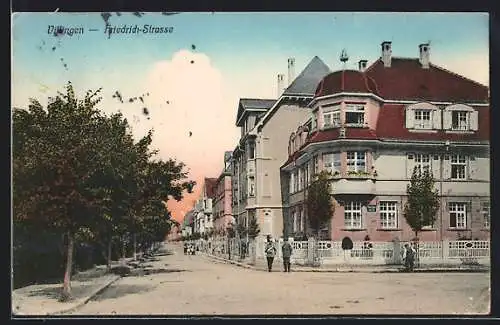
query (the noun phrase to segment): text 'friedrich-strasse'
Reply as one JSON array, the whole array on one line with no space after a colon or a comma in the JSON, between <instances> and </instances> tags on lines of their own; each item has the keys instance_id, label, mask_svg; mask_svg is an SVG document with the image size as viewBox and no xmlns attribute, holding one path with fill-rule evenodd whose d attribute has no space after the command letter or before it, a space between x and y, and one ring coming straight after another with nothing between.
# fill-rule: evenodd
<instances>
[{"instance_id":1,"label":"text 'friedrich-strasse'","mask_svg":"<svg viewBox=\"0 0 500 325\"><path fill-rule=\"evenodd\" d=\"M145 24L141 26L139 25L130 25L112 26L110 25L106 26L104 33L107 34L109 33L114 34L168 34L173 32L174 27L159 26Z\"/></svg>"}]
</instances>

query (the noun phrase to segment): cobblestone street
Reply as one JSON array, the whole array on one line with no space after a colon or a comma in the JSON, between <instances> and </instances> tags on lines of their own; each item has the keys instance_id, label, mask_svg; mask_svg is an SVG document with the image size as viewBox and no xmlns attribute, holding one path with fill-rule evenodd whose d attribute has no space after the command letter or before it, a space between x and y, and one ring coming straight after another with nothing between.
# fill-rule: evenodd
<instances>
[{"instance_id":1,"label":"cobblestone street","mask_svg":"<svg viewBox=\"0 0 500 325\"><path fill-rule=\"evenodd\" d=\"M233 314L420 314L462 314L487 313L489 309L489 274L483 273L374 274L368 273L283 273L278 263L272 273L246 269L222 263L216 263L202 256L185 256L177 247L175 255L161 256L154 266L157 270L154 274L125 277L116 282L100 295L79 309L70 314L77 315L178 315L201 314L210 315Z\"/></svg>"}]
</instances>

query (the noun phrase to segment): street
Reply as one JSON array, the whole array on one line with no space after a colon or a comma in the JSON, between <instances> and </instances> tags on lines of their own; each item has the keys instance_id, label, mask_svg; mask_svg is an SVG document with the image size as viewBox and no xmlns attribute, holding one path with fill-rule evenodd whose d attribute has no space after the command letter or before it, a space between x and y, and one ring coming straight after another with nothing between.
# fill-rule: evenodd
<instances>
[{"instance_id":1,"label":"street","mask_svg":"<svg viewBox=\"0 0 500 325\"><path fill-rule=\"evenodd\" d=\"M155 272L144 275L124 277L116 282L97 297L71 314L77 315L228 315L257 314L261 315L280 314L421 314L485 314L489 312L489 273L384 273L380 274L366 273L333 273L299 272L283 273L280 264L276 263L272 273L247 269L219 262L215 262L204 256L184 256L180 246L168 245L175 250L173 255L160 256L154 263Z\"/></svg>"}]
</instances>

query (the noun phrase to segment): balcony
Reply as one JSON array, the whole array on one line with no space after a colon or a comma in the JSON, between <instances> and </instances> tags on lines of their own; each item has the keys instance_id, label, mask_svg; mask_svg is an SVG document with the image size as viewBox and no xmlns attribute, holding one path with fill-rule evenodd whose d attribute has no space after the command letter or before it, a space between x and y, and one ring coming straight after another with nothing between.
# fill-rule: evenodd
<instances>
[{"instance_id":1,"label":"balcony","mask_svg":"<svg viewBox=\"0 0 500 325\"><path fill-rule=\"evenodd\" d=\"M376 193L376 183L372 181L372 176L351 175L344 178L333 178L330 184L330 194L334 195L339 194L372 194L372 195Z\"/></svg>"},{"instance_id":2,"label":"balcony","mask_svg":"<svg viewBox=\"0 0 500 325\"><path fill-rule=\"evenodd\" d=\"M345 179L364 180L376 180L377 175L376 171L372 173L360 171L361 172L349 171L345 173L340 173L337 171L331 175L330 179L335 180Z\"/></svg>"}]
</instances>

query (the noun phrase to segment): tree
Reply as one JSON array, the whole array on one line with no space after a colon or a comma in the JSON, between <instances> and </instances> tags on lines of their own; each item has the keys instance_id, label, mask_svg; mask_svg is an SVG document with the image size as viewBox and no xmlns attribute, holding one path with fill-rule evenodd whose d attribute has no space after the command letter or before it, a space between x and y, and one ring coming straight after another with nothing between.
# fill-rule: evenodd
<instances>
[{"instance_id":1,"label":"tree","mask_svg":"<svg viewBox=\"0 0 500 325\"><path fill-rule=\"evenodd\" d=\"M70 297L70 283L75 236L88 224L99 201L90 185L100 169L100 159L103 152L100 145L101 136L99 128L100 113L95 107L100 101L99 90L87 92L83 100L77 100L72 85L68 83L65 94L60 93L57 97L50 99L46 110L37 100L31 100L28 110L14 109L13 120L13 133L14 220L19 221L27 219L36 219L47 226L59 229L64 232L67 245L67 257L62 300Z\"/></svg>"},{"instance_id":2,"label":"tree","mask_svg":"<svg viewBox=\"0 0 500 325\"><path fill-rule=\"evenodd\" d=\"M429 226L434 224L436 220L436 215L439 208L439 198L438 190L434 187L435 182L432 174L427 167L422 173L421 168L415 167L410 182L407 186L407 195L408 199L404 207L404 211L403 213L407 223L411 227L415 234L415 240L417 241L416 250L417 265L419 263L418 240L418 234L424 226Z\"/></svg>"},{"instance_id":3,"label":"tree","mask_svg":"<svg viewBox=\"0 0 500 325\"><path fill-rule=\"evenodd\" d=\"M66 261L62 299L71 299L71 288L70 283L75 241L97 241L106 240L110 246L112 240L138 230L149 241L163 240L171 225L169 218L165 216L165 207L161 202L170 198L181 200L185 191L191 192L195 182L187 180L187 173L184 169L185 165L174 160L153 160L156 152L149 149L152 139L152 132L135 144L128 124L121 114L105 116L96 107L100 101L100 90L87 92L82 101L76 98L72 85L68 82L65 93L50 99L46 109L37 100L31 100L28 110L13 109L13 206L16 229L28 224L63 233L66 246ZM108 249L108 261L111 256Z\"/></svg>"},{"instance_id":4,"label":"tree","mask_svg":"<svg viewBox=\"0 0 500 325\"><path fill-rule=\"evenodd\" d=\"M306 206L308 219L310 227L312 228L315 234L318 239L320 230L326 226L331 219L334 212L334 206L331 198L330 189L330 173L323 171L317 175L307 190L306 199Z\"/></svg>"},{"instance_id":5,"label":"tree","mask_svg":"<svg viewBox=\"0 0 500 325\"><path fill-rule=\"evenodd\" d=\"M418 238L418 234L424 226L429 226L434 224L436 220L436 216L439 206L438 192L434 185L435 183L432 173L426 168L423 172L417 167L414 168L410 182L407 186L407 195L408 199L404 207L404 216L408 224L414 232L416 238Z\"/></svg>"},{"instance_id":6,"label":"tree","mask_svg":"<svg viewBox=\"0 0 500 325\"><path fill-rule=\"evenodd\" d=\"M259 225L255 216L251 216L249 220L248 231L248 236L252 239L256 238L259 235L260 231Z\"/></svg>"}]
</instances>

